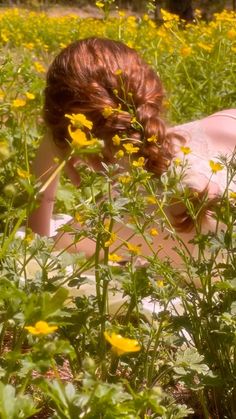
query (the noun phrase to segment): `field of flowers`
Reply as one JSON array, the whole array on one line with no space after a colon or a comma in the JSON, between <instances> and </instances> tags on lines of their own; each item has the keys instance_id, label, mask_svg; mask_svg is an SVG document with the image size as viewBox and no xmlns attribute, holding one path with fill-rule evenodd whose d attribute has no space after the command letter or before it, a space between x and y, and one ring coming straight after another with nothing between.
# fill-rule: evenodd
<instances>
[{"instance_id":1,"label":"field of flowers","mask_svg":"<svg viewBox=\"0 0 236 419\"><path fill-rule=\"evenodd\" d=\"M154 181L143 168L140 161L130 167L130 173L116 179L114 166L107 167L105 177L81 167L81 188L77 191L63 175L57 195L56 211L74 216L81 223L81 233L97 242L96 256L87 260L83 254L71 254L65 251L55 252L53 239L36 237L28 230L24 238L17 237L16 233L34 207L40 185L30 172L31 163L44 131L42 116L43 93L47 68L55 55L71 41L94 35L120 40L133 47L155 68L163 81L166 92L165 106L166 118L172 124L188 121L225 108L236 107L236 14L229 12L218 13L209 24L202 21L183 27L174 17L164 13L164 24L159 28L147 14L140 18L127 16L120 10L118 18L81 19L77 16L49 17L45 14L15 9L0 11L0 117L1 121L0 142L0 207L0 261L1 265L0 296L0 418L5 419L32 418L88 419L139 418L236 418L236 274L235 193L225 193L220 204L215 209L217 219L227 225L226 230L204 235L199 232L194 239L197 249L194 255L188 253L165 217L164 208L178 192L180 178L175 166L158 181ZM147 264L140 266L138 259L142 250L126 242L129 262L123 265L117 254L108 252L114 238L112 228L114 219L121 219L128 214L134 231L144 237L151 249ZM152 249L152 240L164 224L175 239L175 249L183 263L181 269L173 267L167 256L163 261ZM222 161L232 179L235 173L235 163ZM119 199L113 200L111 191L115 178ZM194 210L187 195L182 198L194 217ZM149 227L154 217L159 220L155 229ZM80 240L80 232L70 229L76 240ZM97 256L101 247L105 252L102 262ZM151 203L152 212L145 211Z\"/></svg>"}]
</instances>

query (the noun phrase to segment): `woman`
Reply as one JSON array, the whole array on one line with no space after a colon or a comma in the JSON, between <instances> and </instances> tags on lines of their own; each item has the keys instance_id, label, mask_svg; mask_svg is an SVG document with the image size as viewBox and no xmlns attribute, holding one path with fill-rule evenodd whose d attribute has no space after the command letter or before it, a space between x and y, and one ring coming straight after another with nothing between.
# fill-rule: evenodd
<instances>
[{"instance_id":1,"label":"woman","mask_svg":"<svg viewBox=\"0 0 236 419\"><path fill-rule=\"evenodd\" d=\"M236 145L236 109L224 110L197 121L174 127L168 127L161 116L162 102L164 94L162 84L156 73L139 56L136 51L117 41L95 38L89 38L71 44L59 53L48 70L45 94L44 117L48 130L38 150L33 168L36 177L45 182L56 169L55 157L64 158L68 152L68 114L83 114L92 124L92 134L104 141L103 158L94 157L89 159L89 165L95 169L102 169L101 161L113 162L115 151L112 140L115 135L127 136L129 143L139 147L138 157L143 157L145 161L145 168L156 176L163 174L175 158L183 158L183 147L191 149L188 158L190 164L184 182L189 189L198 192L200 197L207 192L209 200L214 200L222 195L226 186L226 169L213 174L208 160L214 160L220 155L231 155ZM49 235L58 177L57 175L42 194L39 205L29 219L29 226L39 235ZM162 242L166 231L156 237L153 247L164 244L161 256L169 255L175 262L178 258L173 249L173 240ZM65 169L72 182L79 187L80 179L75 167L76 161L72 158L66 165ZM78 242L77 250L82 250L89 256L93 254L96 245L88 239ZM192 252L193 245L189 243L195 232L186 230L183 223L180 234L182 239ZM205 230L212 230L212 219L206 212L202 224ZM175 223L183 209L175 205L172 210L172 217ZM130 233L124 226L120 234L125 240ZM143 241L142 254L147 255L151 252ZM60 246L68 246L68 237L64 236ZM235 184L231 181L230 189L235 191Z\"/></svg>"}]
</instances>

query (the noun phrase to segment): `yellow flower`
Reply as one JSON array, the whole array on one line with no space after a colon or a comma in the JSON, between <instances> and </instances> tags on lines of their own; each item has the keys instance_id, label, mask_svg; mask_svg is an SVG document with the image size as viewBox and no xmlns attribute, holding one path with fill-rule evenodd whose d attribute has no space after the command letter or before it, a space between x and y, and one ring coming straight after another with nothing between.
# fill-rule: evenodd
<instances>
[{"instance_id":1,"label":"yellow flower","mask_svg":"<svg viewBox=\"0 0 236 419\"><path fill-rule=\"evenodd\" d=\"M180 166L182 162L183 161L179 158L175 158L173 162L176 167Z\"/></svg>"},{"instance_id":2,"label":"yellow flower","mask_svg":"<svg viewBox=\"0 0 236 419\"><path fill-rule=\"evenodd\" d=\"M139 255L141 252L141 245L134 245L127 242L126 245L129 251L134 254Z\"/></svg>"},{"instance_id":3,"label":"yellow flower","mask_svg":"<svg viewBox=\"0 0 236 419\"><path fill-rule=\"evenodd\" d=\"M110 106L107 107L105 107L102 112L102 114L104 117L106 119L116 111Z\"/></svg>"},{"instance_id":4,"label":"yellow flower","mask_svg":"<svg viewBox=\"0 0 236 419\"><path fill-rule=\"evenodd\" d=\"M75 114L73 113L71 114L65 114L65 117L70 119L70 123L75 127L77 128L81 128L85 127L89 129L90 130L92 129L93 125L92 121L88 120L85 115L80 113L79 114Z\"/></svg>"},{"instance_id":5,"label":"yellow flower","mask_svg":"<svg viewBox=\"0 0 236 419\"><path fill-rule=\"evenodd\" d=\"M115 72L115 75L119 75L122 74L122 70L121 69L117 69Z\"/></svg>"},{"instance_id":6,"label":"yellow flower","mask_svg":"<svg viewBox=\"0 0 236 419\"><path fill-rule=\"evenodd\" d=\"M192 51L192 48L189 46L183 46L180 51L180 55L184 57L186 57L190 55L191 55Z\"/></svg>"},{"instance_id":7,"label":"yellow flower","mask_svg":"<svg viewBox=\"0 0 236 419\"><path fill-rule=\"evenodd\" d=\"M140 351L141 347L139 345L137 340L133 339L125 338L118 334L114 333L108 334L108 332L104 332L105 339L112 345L112 349L114 353L115 352L117 356L119 356L125 353L136 352Z\"/></svg>"},{"instance_id":8,"label":"yellow flower","mask_svg":"<svg viewBox=\"0 0 236 419\"><path fill-rule=\"evenodd\" d=\"M122 150L118 150L117 153L116 152L114 156L116 159L120 159L124 157L124 151Z\"/></svg>"},{"instance_id":9,"label":"yellow flower","mask_svg":"<svg viewBox=\"0 0 236 419\"><path fill-rule=\"evenodd\" d=\"M58 329L58 326L50 326L47 322L43 321L40 321L36 322L35 326L25 326L25 329L30 333L34 335L38 335L43 334L41 335L46 335L50 334L54 332Z\"/></svg>"},{"instance_id":10,"label":"yellow flower","mask_svg":"<svg viewBox=\"0 0 236 419\"><path fill-rule=\"evenodd\" d=\"M227 35L228 39L233 40L236 38L236 30L232 28L233 29L230 29L227 33Z\"/></svg>"},{"instance_id":11,"label":"yellow flower","mask_svg":"<svg viewBox=\"0 0 236 419\"><path fill-rule=\"evenodd\" d=\"M28 49L31 50L35 49L34 48L34 44L30 42L31 43L23 43L23 46Z\"/></svg>"},{"instance_id":12,"label":"yellow flower","mask_svg":"<svg viewBox=\"0 0 236 419\"><path fill-rule=\"evenodd\" d=\"M135 147L132 143L127 143L123 145L125 149L127 154L133 154L138 152L139 151L139 147Z\"/></svg>"},{"instance_id":13,"label":"yellow flower","mask_svg":"<svg viewBox=\"0 0 236 419\"><path fill-rule=\"evenodd\" d=\"M27 171L20 168L17 168L17 173L20 178L25 179L29 179L30 177L30 173Z\"/></svg>"},{"instance_id":14,"label":"yellow flower","mask_svg":"<svg viewBox=\"0 0 236 419\"><path fill-rule=\"evenodd\" d=\"M126 12L121 10L119 11L118 12L119 16L122 17L126 16Z\"/></svg>"},{"instance_id":15,"label":"yellow flower","mask_svg":"<svg viewBox=\"0 0 236 419\"><path fill-rule=\"evenodd\" d=\"M156 283L159 288L161 288L165 285L164 284L163 280L157 280Z\"/></svg>"},{"instance_id":16,"label":"yellow flower","mask_svg":"<svg viewBox=\"0 0 236 419\"><path fill-rule=\"evenodd\" d=\"M45 67L39 62L36 61L34 64L34 66L37 72L41 73L45 73L46 71Z\"/></svg>"},{"instance_id":17,"label":"yellow flower","mask_svg":"<svg viewBox=\"0 0 236 419\"><path fill-rule=\"evenodd\" d=\"M109 231L111 223L111 219L106 219L104 222L104 230L109 233Z\"/></svg>"},{"instance_id":18,"label":"yellow flower","mask_svg":"<svg viewBox=\"0 0 236 419\"><path fill-rule=\"evenodd\" d=\"M1 32L1 37L4 42L7 43L9 40L8 36L6 35L7 34L2 31Z\"/></svg>"},{"instance_id":19,"label":"yellow flower","mask_svg":"<svg viewBox=\"0 0 236 419\"><path fill-rule=\"evenodd\" d=\"M157 136L155 135L150 136L152 137L147 138L147 142L152 142L156 143L157 141Z\"/></svg>"},{"instance_id":20,"label":"yellow flower","mask_svg":"<svg viewBox=\"0 0 236 419\"><path fill-rule=\"evenodd\" d=\"M112 139L113 145L118 146L120 145L121 139L118 135L116 135L112 137Z\"/></svg>"},{"instance_id":21,"label":"yellow flower","mask_svg":"<svg viewBox=\"0 0 236 419\"><path fill-rule=\"evenodd\" d=\"M32 230L31 232L27 232L27 233L24 238L25 243L29 244L33 241L35 237L35 234Z\"/></svg>"},{"instance_id":22,"label":"yellow flower","mask_svg":"<svg viewBox=\"0 0 236 419\"><path fill-rule=\"evenodd\" d=\"M2 102L3 98L4 100L5 94L1 89L0 92L0 99Z\"/></svg>"},{"instance_id":23,"label":"yellow flower","mask_svg":"<svg viewBox=\"0 0 236 419\"><path fill-rule=\"evenodd\" d=\"M28 99L31 100L35 99L35 95L29 92L26 92L25 94Z\"/></svg>"},{"instance_id":24,"label":"yellow flower","mask_svg":"<svg viewBox=\"0 0 236 419\"><path fill-rule=\"evenodd\" d=\"M85 220L83 216L78 212L76 212L74 218L75 216L75 220L82 225L83 225Z\"/></svg>"},{"instance_id":25,"label":"yellow flower","mask_svg":"<svg viewBox=\"0 0 236 419\"><path fill-rule=\"evenodd\" d=\"M114 253L111 254L110 253L108 257L109 261L116 262L120 262L122 259L122 257Z\"/></svg>"},{"instance_id":26,"label":"yellow flower","mask_svg":"<svg viewBox=\"0 0 236 419\"><path fill-rule=\"evenodd\" d=\"M133 166L136 167L143 167L145 165L145 161L144 157L140 157L138 160L134 160L132 163Z\"/></svg>"},{"instance_id":27,"label":"yellow flower","mask_svg":"<svg viewBox=\"0 0 236 419\"><path fill-rule=\"evenodd\" d=\"M104 7L104 3L103 3L99 1L98 1L95 3L98 8L103 8Z\"/></svg>"},{"instance_id":28,"label":"yellow flower","mask_svg":"<svg viewBox=\"0 0 236 419\"><path fill-rule=\"evenodd\" d=\"M191 149L189 147L181 146L180 149L183 153L185 155L189 155L187 154L191 153Z\"/></svg>"},{"instance_id":29,"label":"yellow flower","mask_svg":"<svg viewBox=\"0 0 236 419\"><path fill-rule=\"evenodd\" d=\"M17 108L20 107L24 107L26 104L26 100L22 99L15 99L14 101L13 99L12 106L13 107Z\"/></svg>"},{"instance_id":30,"label":"yellow flower","mask_svg":"<svg viewBox=\"0 0 236 419\"><path fill-rule=\"evenodd\" d=\"M69 125L68 128L69 133L72 140L71 144L73 148L82 148L91 146L99 144L98 140L96 139L94 139L88 140L85 133L80 129L77 129L74 131L71 130L71 125Z\"/></svg>"},{"instance_id":31,"label":"yellow flower","mask_svg":"<svg viewBox=\"0 0 236 419\"><path fill-rule=\"evenodd\" d=\"M123 176L119 176L118 181L123 184L127 184L131 182L132 178L130 175L121 175Z\"/></svg>"},{"instance_id":32,"label":"yellow flower","mask_svg":"<svg viewBox=\"0 0 236 419\"><path fill-rule=\"evenodd\" d=\"M153 236L157 236L159 234L157 229L156 228L152 228L150 231L150 235Z\"/></svg>"},{"instance_id":33,"label":"yellow flower","mask_svg":"<svg viewBox=\"0 0 236 419\"><path fill-rule=\"evenodd\" d=\"M152 196L147 196L146 198L146 202L149 204L156 204L157 202L157 201L156 197Z\"/></svg>"},{"instance_id":34,"label":"yellow flower","mask_svg":"<svg viewBox=\"0 0 236 419\"><path fill-rule=\"evenodd\" d=\"M109 241L108 239L104 244L104 248L105 246L106 248L111 246L116 240L117 239L117 235L113 232L111 232L110 235Z\"/></svg>"},{"instance_id":35,"label":"yellow flower","mask_svg":"<svg viewBox=\"0 0 236 419\"><path fill-rule=\"evenodd\" d=\"M231 191L229 194L229 198L236 200L236 192Z\"/></svg>"},{"instance_id":36,"label":"yellow flower","mask_svg":"<svg viewBox=\"0 0 236 419\"><path fill-rule=\"evenodd\" d=\"M223 165L222 164L218 162L213 162L215 161L211 160L210 159L209 164L213 174L217 173L217 172L222 170L223 169Z\"/></svg>"}]
</instances>

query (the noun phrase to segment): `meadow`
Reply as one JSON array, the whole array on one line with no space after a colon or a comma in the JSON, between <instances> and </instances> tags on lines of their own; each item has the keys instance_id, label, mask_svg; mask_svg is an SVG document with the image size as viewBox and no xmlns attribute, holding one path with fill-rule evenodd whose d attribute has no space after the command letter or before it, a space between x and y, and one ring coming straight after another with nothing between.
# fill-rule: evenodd
<instances>
[{"instance_id":1,"label":"meadow","mask_svg":"<svg viewBox=\"0 0 236 419\"><path fill-rule=\"evenodd\" d=\"M31 174L30 166L45 129L42 116L43 95L46 71L54 56L72 41L90 36L102 36L122 41L134 48L155 68L165 85L165 117L172 125L202 117L221 109L236 108L236 14L228 11L216 14L210 24L203 21L198 13L196 23L183 26L176 17L163 12L164 24L158 27L147 13L141 17L128 16L121 10L117 19L104 14L104 19L81 18L77 16L49 17L45 14L16 8L0 11L0 117L1 121L0 142L0 207L1 273L0 288L0 419L36 418L85 419L211 418L228 419L236 417L236 270L235 193L227 189L215 209L215 217L219 222L214 233L202 234L197 225L196 211L187 195L180 195L179 183L187 162L187 153L183 152L183 160L177 162L157 181L144 170L141 162L130 163L130 173L117 177L114 166L106 167L105 176L81 167L81 188L76 190L62 175L56 201L56 212L70 214L82 225L79 231L65 227L79 242L82 234L97 242L95 256L88 259L82 253L72 254L65 250L58 252L52 239L36 236L28 229L24 237L17 237L17 232L35 206L42 183ZM165 207L176 196L184 202L196 223L196 252L189 254L165 215ZM126 242L129 262L124 265L117 254L108 252L114 238L113 220L122 221L127 215L134 232L145 238L151 251L145 266L138 263L142 250ZM164 225L174 240L174 250L183 262L181 268L174 267L167 255L163 261L152 248L153 238ZM227 167L229 180L235 176L235 162L233 158L220 163ZM113 199L112 188L119 191L119 198ZM153 218L157 220L156 229L150 228ZM102 248L104 256L102 261L97 256ZM222 221L227 226L224 231L219 228ZM151 203L152 212L145 211Z\"/></svg>"}]
</instances>

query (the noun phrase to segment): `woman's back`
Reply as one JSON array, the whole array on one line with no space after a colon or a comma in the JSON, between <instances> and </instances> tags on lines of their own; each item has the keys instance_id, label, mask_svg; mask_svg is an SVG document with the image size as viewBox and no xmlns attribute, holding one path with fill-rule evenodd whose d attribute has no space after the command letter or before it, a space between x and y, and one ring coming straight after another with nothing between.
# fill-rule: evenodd
<instances>
[{"instance_id":1,"label":"woman's back","mask_svg":"<svg viewBox=\"0 0 236 419\"><path fill-rule=\"evenodd\" d=\"M236 146L236 109L229 109L211 115L203 119L187 123L171 128L171 132L176 132L186 139L186 146L190 148L189 153L186 157L189 165L189 170L187 171L186 184L193 189L202 190L207 186L210 197L221 196L225 191L227 184L227 171L224 167L223 169L215 172L210 165L210 161L216 162L221 160L221 156L231 158ZM184 157L180 145L177 140L175 151L177 157ZM229 183L228 188L233 191L236 191L236 178Z\"/></svg>"}]
</instances>

